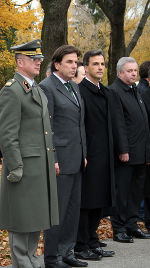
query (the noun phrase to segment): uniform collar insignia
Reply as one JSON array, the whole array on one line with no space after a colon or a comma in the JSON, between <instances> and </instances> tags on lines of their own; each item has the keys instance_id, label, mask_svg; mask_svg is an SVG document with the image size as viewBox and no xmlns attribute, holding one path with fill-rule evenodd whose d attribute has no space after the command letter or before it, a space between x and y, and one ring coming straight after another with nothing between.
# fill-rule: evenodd
<instances>
[{"instance_id":1,"label":"uniform collar insignia","mask_svg":"<svg viewBox=\"0 0 150 268\"><path fill-rule=\"evenodd\" d=\"M29 84L28 84L24 79L23 84L25 87L28 92L31 88Z\"/></svg>"}]
</instances>

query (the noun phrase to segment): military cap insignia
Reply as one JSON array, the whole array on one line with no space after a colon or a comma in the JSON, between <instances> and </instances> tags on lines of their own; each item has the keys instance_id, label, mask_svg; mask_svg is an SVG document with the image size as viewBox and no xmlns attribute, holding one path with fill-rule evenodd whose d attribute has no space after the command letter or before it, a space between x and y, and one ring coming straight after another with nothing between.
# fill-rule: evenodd
<instances>
[{"instance_id":1,"label":"military cap insignia","mask_svg":"<svg viewBox=\"0 0 150 268\"><path fill-rule=\"evenodd\" d=\"M29 84L24 80L23 83L26 88L26 90L30 90L31 88Z\"/></svg>"}]
</instances>

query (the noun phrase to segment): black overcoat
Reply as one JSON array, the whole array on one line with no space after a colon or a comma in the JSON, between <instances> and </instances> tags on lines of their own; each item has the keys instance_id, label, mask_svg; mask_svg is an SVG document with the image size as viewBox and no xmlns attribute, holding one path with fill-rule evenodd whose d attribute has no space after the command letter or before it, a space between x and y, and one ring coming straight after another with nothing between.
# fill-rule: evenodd
<instances>
[{"instance_id":1,"label":"black overcoat","mask_svg":"<svg viewBox=\"0 0 150 268\"><path fill-rule=\"evenodd\" d=\"M149 127L150 125L150 86L149 86L147 81L144 79L139 81L141 81L141 82L138 88L141 90L141 94L142 98L144 101L146 108L148 116L149 122ZM144 194L145 196L150 198L150 166L147 166L146 173L147 174L145 184ZM144 81L143 85L142 82L142 81Z\"/></svg>"},{"instance_id":2,"label":"black overcoat","mask_svg":"<svg viewBox=\"0 0 150 268\"><path fill-rule=\"evenodd\" d=\"M87 146L87 161L88 163L83 177L82 190L82 200L81 207L90 209L97 208L102 208L114 205L115 193L114 180L113 157L113 148L112 131L110 114L109 103L109 92L107 88L100 84L100 89L92 83L86 79L84 79L79 85L81 95L84 101L85 109L85 123Z\"/></svg>"},{"instance_id":3,"label":"black overcoat","mask_svg":"<svg viewBox=\"0 0 150 268\"><path fill-rule=\"evenodd\" d=\"M150 89L150 88L149 84L147 80L143 78L141 78L137 86L137 90L138 89L140 94L142 95L143 93L149 89Z\"/></svg>"},{"instance_id":4,"label":"black overcoat","mask_svg":"<svg viewBox=\"0 0 150 268\"><path fill-rule=\"evenodd\" d=\"M115 147L117 154L129 153L129 160L128 165L143 164L150 161L150 140L148 120L147 114L144 103L139 93L136 88L132 89L118 78L117 77L113 84L108 88L112 90L112 95L116 98L113 111L113 130L115 143Z\"/></svg>"}]
</instances>

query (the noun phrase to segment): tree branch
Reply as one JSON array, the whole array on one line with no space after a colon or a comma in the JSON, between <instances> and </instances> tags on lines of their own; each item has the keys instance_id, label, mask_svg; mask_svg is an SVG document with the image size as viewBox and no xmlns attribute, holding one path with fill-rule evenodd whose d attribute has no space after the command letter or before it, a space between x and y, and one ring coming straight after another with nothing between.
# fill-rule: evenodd
<instances>
[{"instance_id":1,"label":"tree branch","mask_svg":"<svg viewBox=\"0 0 150 268\"><path fill-rule=\"evenodd\" d=\"M112 0L95 0L95 1L102 10L106 16L110 19L110 17L109 6L111 9L113 5Z\"/></svg>"},{"instance_id":2,"label":"tree branch","mask_svg":"<svg viewBox=\"0 0 150 268\"><path fill-rule=\"evenodd\" d=\"M14 5L17 6L21 6L19 7L26 5L27 5L32 2L32 0L28 0L27 2L21 5L17 4Z\"/></svg>"},{"instance_id":3,"label":"tree branch","mask_svg":"<svg viewBox=\"0 0 150 268\"><path fill-rule=\"evenodd\" d=\"M150 10L149 3L150 5L150 0L147 1L147 2L142 16L136 31L135 32L131 40L126 49L126 55L130 55L131 51L133 50L136 45L138 40L142 34L144 29L145 23L146 25L147 20L150 15Z\"/></svg>"},{"instance_id":4,"label":"tree branch","mask_svg":"<svg viewBox=\"0 0 150 268\"><path fill-rule=\"evenodd\" d=\"M116 23L116 21L119 25L119 18L117 18L122 14L123 18L124 16L126 5L126 0L116 0L118 1L110 0L95 0L95 1L102 10L107 17L109 19L110 23ZM118 15L119 12L119 16Z\"/></svg>"}]
</instances>

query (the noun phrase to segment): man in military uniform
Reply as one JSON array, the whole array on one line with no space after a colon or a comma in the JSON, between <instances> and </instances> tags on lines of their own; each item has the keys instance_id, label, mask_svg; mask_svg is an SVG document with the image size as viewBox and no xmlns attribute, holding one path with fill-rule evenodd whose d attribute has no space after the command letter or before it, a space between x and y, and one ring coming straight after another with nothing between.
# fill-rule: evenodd
<instances>
[{"instance_id":1,"label":"man in military uniform","mask_svg":"<svg viewBox=\"0 0 150 268\"><path fill-rule=\"evenodd\" d=\"M55 171L50 122L47 107L47 100L44 93L34 81L34 77L39 74L40 66L43 56L41 52L41 40L35 40L28 43L13 47L12 48L15 52L17 67L17 71L13 79L7 82L0 92L0 146L3 156L3 162L1 183L0 192L0 229L7 229L8 231L12 258L12 268L41 268L37 258L34 254L37 248L39 238L40 230L48 229L53 225L58 225L58 210Z\"/></svg>"}]
</instances>

